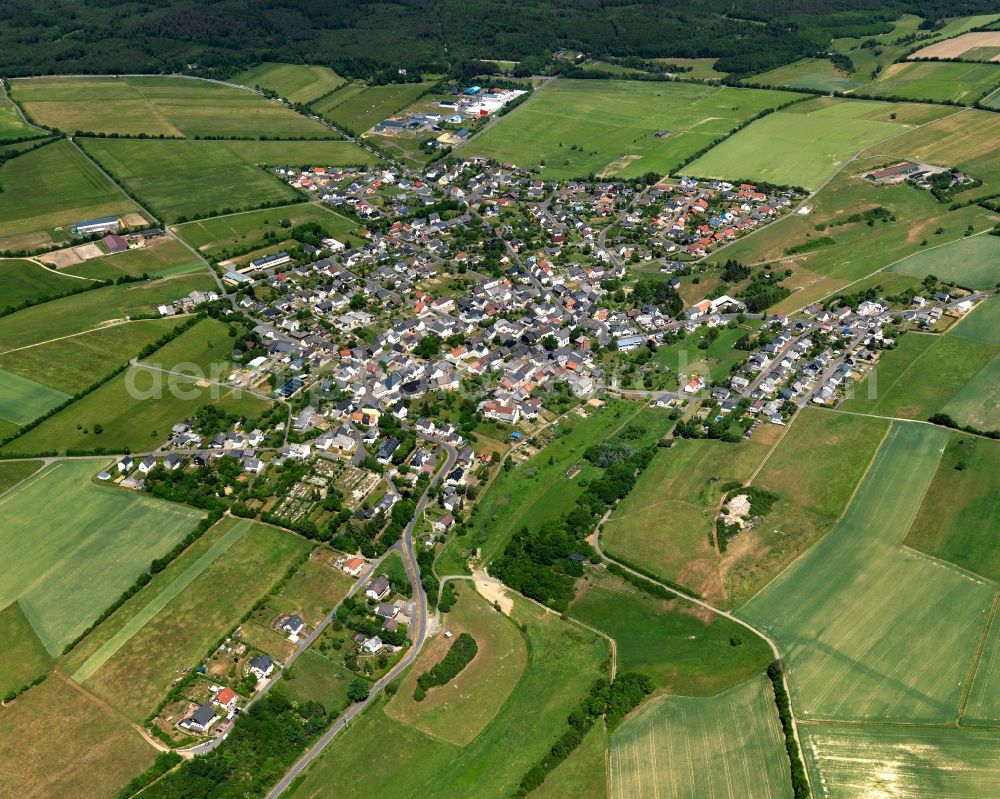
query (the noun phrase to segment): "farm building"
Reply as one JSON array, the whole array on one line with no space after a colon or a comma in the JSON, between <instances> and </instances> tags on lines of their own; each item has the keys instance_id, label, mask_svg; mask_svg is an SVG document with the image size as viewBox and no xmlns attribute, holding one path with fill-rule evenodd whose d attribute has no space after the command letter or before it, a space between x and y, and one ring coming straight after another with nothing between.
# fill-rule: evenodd
<instances>
[{"instance_id":1,"label":"farm building","mask_svg":"<svg viewBox=\"0 0 1000 799\"><path fill-rule=\"evenodd\" d=\"M108 252L113 254L125 251L129 248L128 241L122 236L115 234L111 234L106 236L102 239L102 243L106 246Z\"/></svg>"},{"instance_id":2,"label":"farm building","mask_svg":"<svg viewBox=\"0 0 1000 799\"><path fill-rule=\"evenodd\" d=\"M90 235L96 233L118 232L121 226L120 221L117 217L104 217L91 220L86 220L78 222L73 226L73 230L79 235Z\"/></svg>"}]
</instances>

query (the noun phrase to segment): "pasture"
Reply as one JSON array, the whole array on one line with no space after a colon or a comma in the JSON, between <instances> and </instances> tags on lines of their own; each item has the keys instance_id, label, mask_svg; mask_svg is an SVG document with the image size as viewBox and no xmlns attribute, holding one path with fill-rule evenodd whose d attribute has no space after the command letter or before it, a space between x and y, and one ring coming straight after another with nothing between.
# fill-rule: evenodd
<instances>
[{"instance_id":1,"label":"pasture","mask_svg":"<svg viewBox=\"0 0 1000 799\"><path fill-rule=\"evenodd\" d=\"M543 784L532 792L532 799L608 799L607 761L608 745L608 734L604 723L597 723L586 734L580 745L571 753L569 757L548 774Z\"/></svg>"},{"instance_id":2,"label":"pasture","mask_svg":"<svg viewBox=\"0 0 1000 799\"><path fill-rule=\"evenodd\" d=\"M767 797L771 799L790 799L792 792L787 758L771 685L762 674L711 698L693 698L681 696L661 696L653 698L611 735L611 799L668 796L672 799L732 799L736 797Z\"/></svg>"},{"instance_id":3,"label":"pasture","mask_svg":"<svg viewBox=\"0 0 1000 799\"><path fill-rule=\"evenodd\" d=\"M198 136L239 137L326 137L333 135L326 127L252 91L197 78L153 76L97 77L60 77L12 80L10 84L12 95L37 122L71 134L75 132L164 135L191 138Z\"/></svg>"},{"instance_id":4,"label":"pasture","mask_svg":"<svg viewBox=\"0 0 1000 799\"><path fill-rule=\"evenodd\" d=\"M782 87L814 89L828 92L846 91L860 84L849 75L836 68L830 60L817 58L805 58L752 77L753 83Z\"/></svg>"},{"instance_id":5,"label":"pasture","mask_svg":"<svg viewBox=\"0 0 1000 799\"><path fill-rule=\"evenodd\" d=\"M27 424L68 399L70 395L18 375L0 370L0 417L19 426Z\"/></svg>"},{"instance_id":6,"label":"pasture","mask_svg":"<svg viewBox=\"0 0 1000 799\"><path fill-rule=\"evenodd\" d=\"M865 87L863 92L876 96L888 96L905 98L913 101L948 102L969 105L995 90L1000 84L1000 65L984 63L937 62L903 62L888 66L875 81Z\"/></svg>"},{"instance_id":7,"label":"pasture","mask_svg":"<svg viewBox=\"0 0 1000 799\"><path fill-rule=\"evenodd\" d=\"M484 156L529 167L544 166L542 177L552 180L590 175L636 177L650 171L665 176L686 158L761 111L796 98L778 91L728 88L700 84L602 80L558 80L547 86L515 112L481 134L461 150L463 154ZM657 137L659 130L669 130L668 136Z\"/></svg>"},{"instance_id":8,"label":"pasture","mask_svg":"<svg viewBox=\"0 0 1000 799\"><path fill-rule=\"evenodd\" d=\"M0 251L35 250L71 238L70 227L78 221L105 216L119 216L137 211L133 202L95 168L68 140L56 140L44 146L24 153L3 163L0 168Z\"/></svg>"},{"instance_id":9,"label":"pasture","mask_svg":"<svg viewBox=\"0 0 1000 799\"><path fill-rule=\"evenodd\" d=\"M26 302L36 302L77 290L88 283L75 281L47 268L35 261L24 259L0 259L0 281L4 288L2 301L5 307L17 307Z\"/></svg>"},{"instance_id":10,"label":"pasture","mask_svg":"<svg viewBox=\"0 0 1000 799\"><path fill-rule=\"evenodd\" d=\"M3 643L3 657L4 667L0 672L0 698L20 689L35 679L47 673L52 661L52 657L34 631L17 601L0 610L0 639Z\"/></svg>"},{"instance_id":11,"label":"pasture","mask_svg":"<svg viewBox=\"0 0 1000 799\"><path fill-rule=\"evenodd\" d=\"M889 270L923 278L930 273L943 281L953 282L968 289L991 289L1000 284L1000 237L989 235L977 235L956 240L943 246L919 252L892 265Z\"/></svg>"},{"instance_id":12,"label":"pasture","mask_svg":"<svg viewBox=\"0 0 1000 799\"><path fill-rule=\"evenodd\" d=\"M965 799L987 799L995 795L1000 779L1000 761L996 756L998 737L995 731L932 727L845 725L831 723L800 726L807 765L817 799L857 799L861 797L904 797L908 799L941 799L945 797L961 797Z\"/></svg>"},{"instance_id":13,"label":"pasture","mask_svg":"<svg viewBox=\"0 0 1000 799\"><path fill-rule=\"evenodd\" d=\"M164 276L205 270L206 266L181 243L169 237L148 240L147 246L89 260L64 268L59 272L100 280L115 280L123 276Z\"/></svg>"},{"instance_id":14,"label":"pasture","mask_svg":"<svg viewBox=\"0 0 1000 799\"><path fill-rule=\"evenodd\" d=\"M232 78L232 82L256 88L269 90L294 103L308 104L338 88L345 83L345 79L328 67L313 65L285 64L272 62L265 62L250 70L238 74Z\"/></svg>"},{"instance_id":15,"label":"pasture","mask_svg":"<svg viewBox=\"0 0 1000 799\"><path fill-rule=\"evenodd\" d=\"M1000 346L1000 300L993 298L989 298L979 304L956 325L949 330L948 335L969 340Z\"/></svg>"},{"instance_id":16,"label":"pasture","mask_svg":"<svg viewBox=\"0 0 1000 799\"><path fill-rule=\"evenodd\" d=\"M783 653L797 717L807 719L839 719L945 723L956 721L961 690L984 629L995 586L901 546L932 481L951 433L926 425L895 422L847 510L832 530L744 607L739 614L771 635Z\"/></svg>"},{"instance_id":17,"label":"pasture","mask_svg":"<svg viewBox=\"0 0 1000 799\"><path fill-rule=\"evenodd\" d=\"M955 394L942 409L944 413L950 416L961 424L978 430L989 431L1000 429L1000 355L997 355L970 379L968 383Z\"/></svg>"},{"instance_id":18,"label":"pasture","mask_svg":"<svg viewBox=\"0 0 1000 799\"><path fill-rule=\"evenodd\" d=\"M420 83L395 83L370 87L363 84L351 84L324 98L312 106L312 110L324 118L350 131L362 134L384 119L401 111L415 102L436 84L432 80Z\"/></svg>"},{"instance_id":19,"label":"pasture","mask_svg":"<svg viewBox=\"0 0 1000 799\"><path fill-rule=\"evenodd\" d=\"M0 142L9 141L28 136L44 136L46 132L24 121L13 104L4 94L0 93Z\"/></svg>"},{"instance_id":20,"label":"pasture","mask_svg":"<svg viewBox=\"0 0 1000 799\"><path fill-rule=\"evenodd\" d=\"M94 485L90 478L107 463L103 460L73 460L50 466L0 499L4 523L0 529L0 550L3 554L6 576L0 591L0 607L17 601L48 651L55 655L132 583L136 576L148 567L151 560L165 554L193 528L201 514L192 509L144 496Z\"/></svg>"},{"instance_id":21,"label":"pasture","mask_svg":"<svg viewBox=\"0 0 1000 799\"><path fill-rule=\"evenodd\" d=\"M778 184L800 186L814 191L860 149L904 131L903 126L887 118L897 108L892 104L820 98L802 103L758 120L725 141L685 168L686 173L699 176L730 179L762 180Z\"/></svg>"},{"instance_id":22,"label":"pasture","mask_svg":"<svg viewBox=\"0 0 1000 799\"><path fill-rule=\"evenodd\" d=\"M478 648L476 656L460 673L444 686L432 688L420 703L412 699L418 677L441 661L454 641L440 634L430 641L402 681L399 690L386 705L385 713L400 722L458 746L465 746L472 742L496 716L525 671L528 655L524 638L511 620L498 611L475 590L471 582L464 581L457 584L459 600L442 619L442 631L449 631L456 637L463 632L469 633L476 641Z\"/></svg>"}]
</instances>

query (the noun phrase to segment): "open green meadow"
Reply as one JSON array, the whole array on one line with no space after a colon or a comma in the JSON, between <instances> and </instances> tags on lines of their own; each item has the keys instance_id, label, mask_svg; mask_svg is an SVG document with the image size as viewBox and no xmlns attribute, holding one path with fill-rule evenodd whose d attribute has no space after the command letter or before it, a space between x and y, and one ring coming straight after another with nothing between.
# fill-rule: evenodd
<instances>
[{"instance_id":1,"label":"open green meadow","mask_svg":"<svg viewBox=\"0 0 1000 799\"><path fill-rule=\"evenodd\" d=\"M217 287L214 280L206 273L177 276L150 281L104 287L44 303L0 318L0 354L9 352L67 336L73 336L137 314L151 314L157 305L184 297L194 290L208 291Z\"/></svg>"},{"instance_id":2,"label":"open green meadow","mask_svg":"<svg viewBox=\"0 0 1000 799\"><path fill-rule=\"evenodd\" d=\"M0 92L0 142L9 141L28 136L45 136L46 132L24 121L13 104L4 94Z\"/></svg>"},{"instance_id":3,"label":"open green meadow","mask_svg":"<svg viewBox=\"0 0 1000 799\"><path fill-rule=\"evenodd\" d=\"M329 563L335 554L330 550L323 550L320 557L315 556L300 567L271 601L284 611L298 613L310 627L317 625L347 593L354 584L354 580Z\"/></svg>"},{"instance_id":4,"label":"open green meadow","mask_svg":"<svg viewBox=\"0 0 1000 799\"><path fill-rule=\"evenodd\" d=\"M686 83L557 79L516 111L477 137L461 151L527 167L544 165L543 175L547 180L592 175L635 177L650 171L666 175L683 160L764 109L791 101L795 96L776 91L732 88ZM670 134L661 138L655 134L664 129Z\"/></svg>"},{"instance_id":5,"label":"open green meadow","mask_svg":"<svg viewBox=\"0 0 1000 799\"><path fill-rule=\"evenodd\" d=\"M158 276L174 275L206 270L204 263L181 243L172 238L165 237L151 240L146 247L134 249L89 260L82 263L64 268L59 272L101 280L116 280L123 276L139 276L143 275Z\"/></svg>"},{"instance_id":6,"label":"open green meadow","mask_svg":"<svg viewBox=\"0 0 1000 799\"><path fill-rule=\"evenodd\" d=\"M5 696L10 692L14 692L29 684L33 680L47 673L52 661L52 657L36 634L17 601L0 610L0 652L2 652L4 667L0 672L0 696Z\"/></svg>"},{"instance_id":7,"label":"open green meadow","mask_svg":"<svg viewBox=\"0 0 1000 799\"><path fill-rule=\"evenodd\" d=\"M746 480L767 453L767 447L753 440L730 444L719 441L681 439L670 449L659 449L629 495L618 504L602 528L601 543L608 554L640 566L725 605L725 590L720 573L720 556L714 541L715 516L726 483Z\"/></svg>"},{"instance_id":8,"label":"open green meadow","mask_svg":"<svg viewBox=\"0 0 1000 799\"><path fill-rule=\"evenodd\" d=\"M102 133L141 134L191 137L220 136L325 137L333 135L326 127L252 91L203 79L156 76L92 77L52 77L12 80L12 95L35 121L71 134L76 131Z\"/></svg>"},{"instance_id":9,"label":"open green meadow","mask_svg":"<svg viewBox=\"0 0 1000 799\"><path fill-rule=\"evenodd\" d=\"M0 494L5 493L23 480L28 478L44 465L42 461L2 461L0 464Z\"/></svg>"},{"instance_id":10,"label":"open green meadow","mask_svg":"<svg viewBox=\"0 0 1000 799\"><path fill-rule=\"evenodd\" d=\"M240 73L232 78L232 82L271 91L282 97L295 103L310 103L345 84L345 79L328 67L313 65L285 64L272 62L266 62L245 72Z\"/></svg>"},{"instance_id":11,"label":"open green meadow","mask_svg":"<svg viewBox=\"0 0 1000 799\"><path fill-rule=\"evenodd\" d=\"M1000 65L988 63L966 63L942 61L938 62L905 62L891 65L881 73L877 79L863 89L866 94L899 97L918 101L939 102L948 102L970 105L1000 86Z\"/></svg>"},{"instance_id":12,"label":"open green meadow","mask_svg":"<svg viewBox=\"0 0 1000 799\"><path fill-rule=\"evenodd\" d=\"M989 431L1000 429L1000 356L999 354L970 379L968 383L955 394L942 409L944 413L950 416L961 424L978 430Z\"/></svg>"},{"instance_id":13,"label":"open green meadow","mask_svg":"<svg viewBox=\"0 0 1000 799\"><path fill-rule=\"evenodd\" d=\"M21 376L0 370L0 417L19 426L32 421L67 400L70 395Z\"/></svg>"},{"instance_id":14,"label":"open green meadow","mask_svg":"<svg viewBox=\"0 0 1000 799\"><path fill-rule=\"evenodd\" d=\"M223 533L195 560L173 572L173 580L152 597L137 594L134 607L122 609L127 620L123 625L113 616L107 623L116 631L72 673L72 678L140 724L150 714L182 669L195 668L213 645L230 632L255 602L263 596L295 560L310 549L309 542L289 532L243 520L227 519L220 523Z\"/></svg>"},{"instance_id":15,"label":"open green meadow","mask_svg":"<svg viewBox=\"0 0 1000 799\"><path fill-rule=\"evenodd\" d=\"M836 68L830 60L817 58L806 58L754 76L751 81L756 84L763 84L779 87L814 89L829 92L849 90L859 85L858 81Z\"/></svg>"},{"instance_id":16,"label":"open green meadow","mask_svg":"<svg viewBox=\"0 0 1000 799\"><path fill-rule=\"evenodd\" d=\"M142 320L103 328L0 355L0 371L18 375L71 395L86 388L135 356L147 345L154 342L178 324L178 319L167 318L156 320Z\"/></svg>"},{"instance_id":17,"label":"open green meadow","mask_svg":"<svg viewBox=\"0 0 1000 799\"><path fill-rule=\"evenodd\" d=\"M611 799L632 799L636 797L670 797L674 799L733 799L740 797L790 798L792 794L788 763L771 684L762 674L711 698L693 698L678 696L660 696L651 700L611 735Z\"/></svg>"},{"instance_id":18,"label":"open green meadow","mask_svg":"<svg viewBox=\"0 0 1000 799\"><path fill-rule=\"evenodd\" d=\"M981 302L957 324L948 331L948 335L969 340L1000 346L1000 299L992 297Z\"/></svg>"},{"instance_id":19,"label":"open green meadow","mask_svg":"<svg viewBox=\"0 0 1000 799\"><path fill-rule=\"evenodd\" d=\"M69 278L34 261L25 259L0 259L0 281L4 290L1 302L7 307L16 307L25 302L36 302L77 290L87 283Z\"/></svg>"},{"instance_id":20,"label":"open green meadow","mask_svg":"<svg viewBox=\"0 0 1000 799\"><path fill-rule=\"evenodd\" d=\"M26 481L0 500L4 523L0 528L0 550L3 554L6 576L0 591L0 607L17 600L47 650L55 655L131 584L153 559L162 556L194 527L201 514L196 510L123 491L94 485L90 478L107 463L102 460L80 460L57 463Z\"/></svg>"},{"instance_id":21,"label":"open green meadow","mask_svg":"<svg viewBox=\"0 0 1000 799\"><path fill-rule=\"evenodd\" d=\"M475 658L455 677L445 685L430 689L423 701L415 702L413 695L419 677L442 660L454 641L439 635L427 645L400 684L399 690L386 705L385 711L388 716L432 736L459 746L469 745L496 716L524 673L529 657L523 636L511 620L497 610L474 589L471 582L458 583L459 602L442 618L442 628L457 637L462 632L470 634L476 641L478 649Z\"/></svg>"},{"instance_id":22,"label":"open green meadow","mask_svg":"<svg viewBox=\"0 0 1000 799\"><path fill-rule=\"evenodd\" d=\"M432 80L418 83L389 84L369 87L362 84L351 84L322 99L312 107L317 114L332 122L358 134L362 134L384 119L401 111L416 101L436 84Z\"/></svg>"},{"instance_id":23,"label":"open green meadow","mask_svg":"<svg viewBox=\"0 0 1000 799\"><path fill-rule=\"evenodd\" d=\"M797 717L946 723L956 721L962 688L984 629L996 586L901 546L932 481L952 433L924 424L895 423L842 519L812 549L789 567L739 612L750 622L769 633L783 653Z\"/></svg>"},{"instance_id":24,"label":"open green meadow","mask_svg":"<svg viewBox=\"0 0 1000 799\"><path fill-rule=\"evenodd\" d=\"M229 335L229 326L221 320L209 317L199 320L190 328L139 362L155 368L171 371L178 371L197 377L205 376L212 380L225 381L229 374L230 366L226 359L232 347L232 341Z\"/></svg>"},{"instance_id":25,"label":"open green meadow","mask_svg":"<svg viewBox=\"0 0 1000 799\"><path fill-rule=\"evenodd\" d=\"M605 640L518 598L511 615L515 623L523 626L528 656L525 672L494 718L473 741L463 748L428 735L389 717L382 699L351 723L351 733L337 736L305 774L305 779L291 791L294 797L333 797L355 799L371 796L373 792L402 799L444 799L457 796L490 799L511 794L529 768L536 764L565 730L567 716L598 678L609 655ZM462 588L457 610L469 592Z\"/></svg>"},{"instance_id":26,"label":"open green meadow","mask_svg":"<svg viewBox=\"0 0 1000 799\"><path fill-rule=\"evenodd\" d=\"M810 190L816 189L859 150L907 130L902 125L887 118L896 108L896 104L820 98L802 103L758 120L725 141L684 169L689 174L714 178L762 180L778 184L801 186Z\"/></svg>"},{"instance_id":27,"label":"open green meadow","mask_svg":"<svg viewBox=\"0 0 1000 799\"><path fill-rule=\"evenodd\" d=\"M297 657L292 667L285 670L276 689L293 700L301 703L315 701L323 705L326 710L340 712L352 703L347 694L347 687L358 675L339 663L311 649L307 649Z\"/></svg>"},{"instance_id":28,"label":"open green meadow","mask_svg":"<svg viewBox=\"0 0 1000 799\"><path fill-rule=\"evenodd\" d=\"M717 694L761 671L773 657L767 642L740 626L682 599L663 600L649 595L616 576L593 569L578 585L577 595L570 606L570 615L608 634L617 642L617 670L624 672L639 672L648 676L661 691L688 696L709 696ZM734 647L733 640L742 642Z\"/></svg>"},{"instance_id":29,"label":"open green meadow","mask_svg":"<svg viewBox=\"0 0 1000 799\"><path fill-rule=\"evenodd\" d=\"M717 336L706 349L698 347L708 334L709 328L701 327L687 335L682 341L658 347L653 360L675 372L678 377L674 387L679 387L679 374L690 376L697 373L712 381L721 381L728 375L735 364L744 361L748 356L748 352L734 348L734 344L743 336L758 329L761 324L756 320L749 320L745 324L731 328L727 327L715 329Z\"/></svg>"},{"instance_id":30,"label":"open green meadow","mask_svg":"<svg viewBox=\"0 0 1000 799\"><path fill-rule=\"evenodd\" d=\"M57 140L0 164L0 250L18 251L39 249L71 237L70 228L77 221L136 212L136 207L113 183L107 180L68 140Z\"/></svg>"},{"instance_id":31,"label":"open green meadow","mask_svg":"<svg viewBox=\"0 0 1000 799\"><path fill-rule=\"evenodd\" d=\"M930 274L943 281L954 282L969 289L991 289L1000 284L1000 237L989 235L977 235L959 239L939 248L919 252L892 265L891 271L912 275L921 279Z\"/></svg>"},{"instance_id":32,"label":"open green meadow","mask_svg":"<svg viewBox=\"0 0 1000 799\"><path fill-rule=\"evenodd\" d=\"M862 797L904 797L908 799L942 799L947 796L965 799L987 799L996 795L996 787L1000 782L1000 760L995 756L1000 739L995 731L959 729L947 727L877 726L828 723L801 725L800 729L813 788L818 799L858 799Z\"/></svg>"},{"instance_id":33,"label":"open green meadow","mask_svg":"<svg viewBox=\"0 0 1000 799\"><path fill-rule=\"evenodd\" d=\"M894 349L884 352L875 366L870 369L866 378L854 387L852 397L845 400L840 407L848 411L925 420L941 410L1000 353L1000 349L991 345L952 337L910 332L901 337Z\"/></svg>"},{"instance_id":34,"label":"open green meadow","mask_svg":"<svg viewBox=\"0 0 1000 799\"><path fill-rule=\"evenodd\" d=\"M608 736L606 726L600 722L592 727L578 747L571 753L569 757L548 774L543 784L532 792L532 799L608 799L608 779L607 770Z\"/></svg>"}]
</instances>

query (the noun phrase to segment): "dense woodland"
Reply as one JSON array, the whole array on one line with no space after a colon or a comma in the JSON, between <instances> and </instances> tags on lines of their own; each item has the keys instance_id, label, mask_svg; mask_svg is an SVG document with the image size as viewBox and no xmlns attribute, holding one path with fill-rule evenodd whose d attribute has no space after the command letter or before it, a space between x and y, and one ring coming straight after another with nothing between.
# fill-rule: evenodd
<instances>
[{"instance_id":1,"label":"dense woodland","mask_svg":"<svg viewBox=\"0 0 1000 799\"><path fill-rule=\"evenodd\" d=\"M996 11L993 0L790 0L775 4L760 0L707 0L694 4L677 0L539 0L530 4L508 0L402 0L392 4L366 0L189 0L118 3L107 0L9 0L0 5L0 73L10 77L32 74L186 71L221 76L264 60L299 61L330 65L348 76L395 79L397 66L414 71L454 72L468 58L528 59L528 67L562 47L577 48L594 55L658 57L718 56L722 70L745 75L826 50L832 37L866 35L890 29L890 21L905 12L920 14L931 25L939 18Z\"/></svg>"}]
</instances>

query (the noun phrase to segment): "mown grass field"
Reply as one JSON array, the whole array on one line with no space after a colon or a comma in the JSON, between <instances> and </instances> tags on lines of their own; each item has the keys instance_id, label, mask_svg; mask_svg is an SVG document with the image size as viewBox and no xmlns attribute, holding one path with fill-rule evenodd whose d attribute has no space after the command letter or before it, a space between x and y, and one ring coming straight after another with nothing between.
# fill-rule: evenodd
<instances>
[{"instance_id":1,"label":"mown grass field","mask_svg":"<svg viewBox=\"0 0 1000 799\"><path fill-rule=\"evenodd\" d=\"M865 379L853 388L854 396L841 403L842 410L925 420L945 407L1000 351L995 346L946 336L936 336L911 332L900 338L896 347L884 353Z\"/></svg>"},{"instance_id":2,"label":"mown grass field","mask_svg":"<svg viewBox=\"0 0 1000 799\"><path fill-rule=\"evenodd\" d=\"M26 424L68 399L70 395L21 376L0 370L0 417L19 426Z\"/></svg>"},{"instance_id":3,"label":"mown grass field","mask_svg":"<svg viewBox=\"0 0 1000 799\"><path fill-rule=\"evenodd\" d=\"M996 287L1000 280L1000 237L989 235L978 235L957 240L942 247L920 252L893 265L890 270L922 278L930 273L943 281L953 281L969 289L988 289Z\"/></svg>"},{"instance_id":4,"label":"mown grass field","mask_svg":"<svg viewBox=\"0 0 1000 799\"><path fill-rule=\"evenodd\" d=\"M238 74L232 78L232 82L273 91L279 96L296 103L309 103L341 86L345 83L345 79L328 67L313 65L285 64L272 62L266 62L250 70Z\"/></svg>"},{"instance_id":5,"label":"mown grass field","mask_svg":"<svg viewBox=\"0 0 1000 799\"><path fill-rule=\"evenodd\" d=\"M347 694L347 687L358 675L337 662L309 648L298 656L291 668L285 670L277 689L294 701L302 703L313 701L318 702L330 711L341 711L352 703Z\"/></svg>"},{"instance_id":6,"label":"mown grass field","mask_svg":"<svg viewBox=\"0 0 1000 799\"><path fill-rule=\"evenodd\" d=\"M523 676L492 722L464 749L427 735L387 716L383 699L351 723L351 734L336 737L306 774L305 779L289 794L296 797L337 797L341 799L360 799L374 792L403 799L444 799L457 796L487 799L510 795L524 775L549 749L566 728L566 718L596 680L609 653L603 639L517 598L512 615L515 622L526 626L528 662ZM353 777L344 781L344 773Z\"/></svg>"},{"instance_id":7,"label":"mown grass field","mask_svg":"<svg viewBox=\"0 0 1000 799\"><path fill-rule=\"evenodd\" d=\"M542 175L548 180L600 174L632 178L650 171L663 175L669 173L677 164L760 111L794 99L792 95L776 91L735 89L686 83L662 83L635 81L556 80L512 114L473 140L462 152L526 166L543 166ZM671 135L658 139L656 132L665 128Z\"/></svg>"},{"instance_id":8,"label":"mown grass field","mask_svg":"<svg viewBox=\"0 0 1000 799\"><path fill-rule=\"evenodd\" d=\"M801 186L814 191L849 158L865 147L905 131L901 124L887 119L896 108L895 104L819 98L779 111L753 123L685 168L685 173L713 178L764 180L777 184Z\"/></svg>"},{"instance_id":9,"label":"mown grass field","mask_svg":"<svg viewBox=\"0 0 1000 799\"><path fill-rule=\"evenodd\" d=\"M961 424L980 430L989 431L1000 429L1000 354L972 377L970 381L952 397L942 410Z\"/></svg>"},{"instance_id":10,"label":"mown grass field","mask_svg":"<svg viewBox=\"0 0 1000 799\"><path fill-rule=\"evenodd\" d=\"M90 478L106 464L106 460L77 460L57 463L26 481L0 500L4 523L0 528L0 548L4 559L6 576L0 589L0 607L17 600L49 653L56 654L126 589L152 559L162 556L194 527L201 513L185 507L126 492L94 485Z\"/></svg>"},{"instance_id":11,"label":"mown grass field","mask_svg":"<svg viewBox=\"0 0 1000 799\"><path fill-rule=\"evenodd\" d=\"M720 572L720 555L714 543L714 523L725 482L746 480L767 453L767 447L753 440L732 444L707 440L679 440L672 449L658 451L628 496L618 504L603 527L601 537L602 547L612 556L619 556L724 604L727 600Z\"/></svg>"},{"instance_id":12,"label":"mown grass field","mask_svg":"<svg viewBox=\"0 0 1000 799\"><path fill-rule=\"evenodd\" d=\"M112 326L0 355L0 370L32 380L71 395L90 386L97 380L134 357L147 345L154 342L178 324L176 319L144 320Z\"/></svg>"},{"instance_id":13,"label":"mown grass field","mask_svg":"<svg viewBox=\"0 0 1000 799\"><path fill-rule=\"evenodd\" d=\"M994 297L979 303L975 309L968 314L956 325L949 330L949 335L960 338L1000 346L1000 300Z\"/></svg>"},{"instance_id":14,"label":"mown grass field","mask_svg":"<svg viewBox=\"0 0 1000 799\"><path fill-rule=\"evenodd\" d=\"M845 514L831 531L740 611L740 615L770 634L783 653L798 718L955 722L962 686L983 632L996 587L901 546L931 483L951 433L925 424L895 423Z\"/></svg>"},{"instance_id":15,"label":"mown grass field","mask_svg":"<svg viewBox=\"0 0 1000 799\"><path fill-rule=\"evenodd\" d=\"M23 259L0 259L0 280L4 288L2 302L5 307L16 307L25 302L35 302L76 290L87 283L69 278L34 261Z\"/></svg>"},{"instance_id":16,"label":"mown grass field","mask_svg":"<svg viewBox=\"0 0 1000 799\"><path fill-rule=\"evenodd\" d=\"M11 81L12 95L35 121L71 134L77 131L104 133L141 134L191 137L200 136L236 136L327 137L333 134L320 124L254 92L201 79L153 76L128 76L124 77L46 77Z\"/></svg>"},{"instance_id":17,"label":"mown grass field","mask_svg":"<svg viewBox=\"0 0 1000 799\"><path fill-rule=\"evenodd\" d=\"M0 96L0 142L8 141L27 136L44 136L46 132L24 121L10 100L5 96Z\"/></svg>"},{"instance_id":18,"label":"mown grass field","mask_svg":"<svg viewBox=\"0 0 1000 799\"><path fill-rule=\"evenodd\" d=\"M668 693L689 696L711 696L729 688L762 670L772 658L771 650L762 639L733 622L705 611L683 599L661 600L639 590L617 576L593 570L578 585L577 595L570 606L569 615L609 634L617 643L618 671L635 671L648 675L659 689ZM734 638L742 642L737 646L732 645Z\"/></svg>"},{"instance_id":19,"label":"mown grass field","mask_svg":"<svg viewBox=\"0 0 1000 799\"><path fill-rule=\"evenodd\" d=\"M314 105L313 109L316 113L332 122L358 134L362 134L384 119L401 111L418 100L419 97L435 85L431 80L420 83L390 84L369 87L362 84L351 84L324 98Z\"/></svg>"},{"instance_id":20,"label":"mown grass field","mask_svg":"<svg viewBox=\"0 0 1000 799\"><path fill-rule=\"evenodd\" d=\"M160 701L182 669L197 667L214 643L228 634L255 602L265 594L295 559L311 549L308 541L285 531L244 521L228 520L221 522L225 533L200 557L175 574L174 580L133 614L128 611L129 619L71 676L136 722L142 722ZM142 593L135 598L142 602Z\"/></svg>"},{"instance_id":21,"label":"mown grass field","mask_svg":"<svg viewBox=\"0 0 1000 799\"><path fill-rule=\"evenodd\" d=\"M679 374L690 375L698 374L714 381L720 381L729 374L733 365L747 359L748 352L737 349L733 345L743 336L759 328L760 324L757 320L749 320L746 324L732 328L725 327L718 330L718 337L709 343L708 349L700 349L699 345L707 334L708 328L700 328L686 336L683 340L670 345L660 346L652 359L674 371L678 376L675 386L679 387Z\"/></svg>"},{"instance_id":22,"label":"mown grass field","mask_svg":"<svg viewBox=\"0 0 1000 799\"><path fill-rule=\"evenodd\" d=\"M1000 65L985 63L941 62L905 62L891 65L881 73L876 80L864 88L865 93L880 96L891 96L933 102L951 102L969 105L1000 86Z\"/></svg>"},{"instance_id":23,"label":"mown grass field","mask_svg":"<svg viewBox=\"0 0 1000 799\"><path fill-rule=\"evenodd\" d=\"M0 672L0 697L22 688L38 677L47 673L52 661L52 657L36 634L17 601L0 610L0 640L2 644L4 667Z\"/></svg>"},{"instance_id":24,"label":"mown grass field","mask_svg":"<svg viewBox=\"0 0 1000 799\"><path fill-rule=\"evenodd\" d=\"M116 280L124 275L139 276L146 274L152 276L182 274L206 269L205 265L181 243L171 238L164 238L150 240L146 247L100 257L59 270L63 273L101 280Z\"/></svg>"},{"instance_id":25,"label":"mown grass field","mask_svg":"<svg viewBox=\"0 0 1000 799\"><path fill-rule=\"evenodd\" d=\"M611 735L611 799L664 796L673 799L730 799L734 797L766 797L780 799L792 797L788 763L770 682L763 676L758 676L711 698L660 696L650 701Z\"/></svg>"},{"instance_id":26,"label":"mown grass field","mask_svg":"<svg viewBox=\"0 0 1000 799\"><path fill-rule=\"evenodd\" d=\"M388 716L428 734L459 746L469 745L496 716L524 673L529 658L524 638L511 620L498 611L474 589L471 582L463 581L456 585L460 600L442 620L442 628L456 636L465 631L477 641L477 656L446 685L432 688L421 702L414 701L413 695L419 677L442 660L454 641L439 634L425 648L402 681L396 695L387 703L385 711Z\"/></svg>"},{"instance_id":27,"label":"mown grass field","mask_svg":"<svg viewBox=\"0 0 1000 799\"><path fill-rule=\"evenodd\" d=\"M42 248L71 237L70 228L76 222L89 219L137 212L135 205L66 140L57 140L0 164L0 250L20 251Z\"/></svg>"},{"instance_id":28,"label":"mown grass field","mask_svg":"<svg viewBox=\"0 0 1000 799\"><path fill-rule=\"evenodd\" d=\"M987 799L994 796L1000 780L1000 761L995 757L999 740L996 732L953 728L840 725L832 723L800 726L807 764L817 799L857 799L861 797L904 797L908 799L940 799L944 797L961 797L965 799Z\"/></svg>"},{"instance_id":29,"label":"mown grass field","mask_svg":"<svg viewBox=\"0 0 1000 799\"><path fill-rule=\"evenodd\" d=\"M331 567L329 562L333 555L332 551L324 550L321 557L312 559L303 564L271 601L290 612L298 612L310 627L317 625L347 593L355 581L338 569Z\"/></svg>"}]
</instances>

